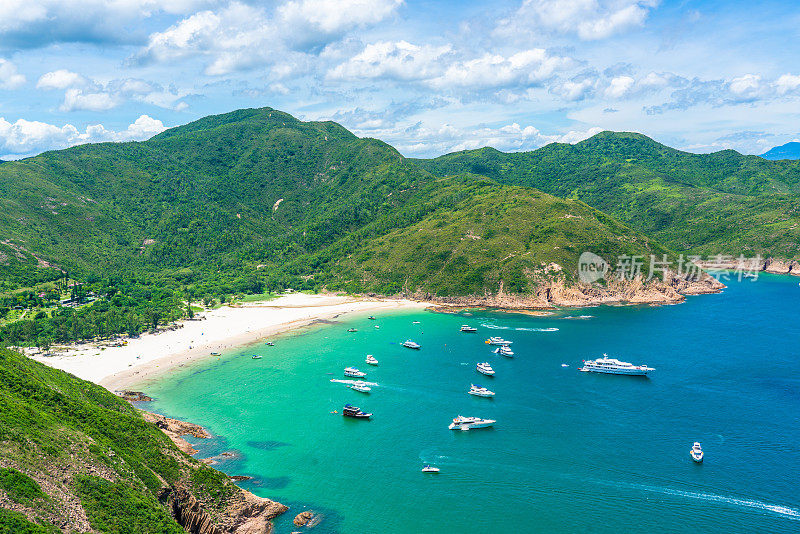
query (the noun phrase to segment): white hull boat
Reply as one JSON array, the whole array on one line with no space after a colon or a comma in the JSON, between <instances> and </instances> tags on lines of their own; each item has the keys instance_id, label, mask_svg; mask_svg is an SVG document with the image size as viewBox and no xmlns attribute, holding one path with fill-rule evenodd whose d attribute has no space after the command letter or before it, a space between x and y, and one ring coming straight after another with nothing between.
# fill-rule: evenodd
<instances>
[{"instance_id":1,"label":"white hull boat","mask_svg":"<svg viewBox=\"0 0 800 534\"><path fill-rule=\"evenodd\" d=\"M497 345L502 346L506 345L510 345L514 342L506 340L500 337L491 337L485 341L486 344L493 345Z\"/></svg>"},{"instance_id":2,"label":"white hull boat","mask_svg":"<svg viewBox=\"0 0 800 534\"><path fill-rule=\"evenodd\" d=\"M370 365L376 366L379 364L378 360L371 355L368 355L366 358L365 363L369 364Z\"/></svg>"},{"instance_id":3,"label":"white hull boat","mask_svg":"<svg viewBox=\"0 0 800 534\"><path fill-rule=\"evenodd\" d=\"M359 392L366 393L370 393L371 389L367 384L363 382L358 381L348 386L349 388Z\"/></svg>"},{"instance_id":4,"label":"white hull boat","mask_svg":"<svg viewBox=\"0 0 800 534\"><path fill-rule=\"evenodd\" d=\"M496 373L492 368L488 362L477 363L476 370L479 372L487 376L492 376Z\"/></svg>"},{"instance_id":5,"label":"white hull boat","mask_svg":"<svg viewBox=\"0 0 800 534\"><path fill-rule=\"evenodd\" d=\"M704 454L702 450L701 446L699 442L695 442L690 450L690 454L694 462L698 463L702 463L704 458Z\"/></svg>"},{"instance_id":6,"label":"white hull boat","mask_svg":"<svg viewBox=\"0 0 800 534\"><path fill-rule=\"evenodd\" d=\"M349 367L344 369L344 375L350 377L358 378L362 378L366 376L366 373L361 371L354 367Z\"/></svg>"},{"instance_id":7,"label":"white hull boat","mask_svg":"<svg viewBox=\"0 0 800 534\"><path fill-rule=\"evenodd\" d=\"M495 392L491 391L486 388L482 387L478 385L472 384L470 390L467 392L471 395L482 397L487 397L491 398L491 397L495 396Z\"/></svg>"},{"instance_id":8,"label":"white hull boat","mask_svg":"<svg viewBox=\"0 0 800 534\"><path fill-rule=\"evenodd\" d=\"M628 375L639 376L645 376L650 372L656 369L643 365L634 365L628 362L623 362L619 360L611 358L604 354L603 358L599 358L595 360L587 360L583 362L584 366L578 369L583 372L592 372L608 374Z\"/></svg>"},{"instance_id":9,"label":"white hull boat","mask_svg":"<svg viewBox=\"0 0 800 534\"><path fill-rule=\"evenodd\" d=\"M464 431L476 428L485 428L490 427L497 421L489 419L483 419L475 417L465 417L460 415L452 420L452 423L447 427L452 430L460 430Z\"/></svg>"},{"instance_id":10,"label":"white hull boat","mask_svg":"<svg viewBox=\"0 0 800 534\"><path fill-rule=\"evenodd\" d=\"M402 343L403 348L404 347L417 350L421 349L421 345L413 341L409 340L406 341Z\"/></svg>"}]
</instances>

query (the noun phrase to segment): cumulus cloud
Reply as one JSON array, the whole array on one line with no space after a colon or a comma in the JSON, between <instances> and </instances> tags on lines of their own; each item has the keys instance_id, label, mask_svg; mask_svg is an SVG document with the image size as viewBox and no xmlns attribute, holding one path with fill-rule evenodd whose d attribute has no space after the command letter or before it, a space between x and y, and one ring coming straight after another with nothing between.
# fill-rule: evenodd
<instances>
[{"instance_id":1,"label":"cumulus cloud","mask_svg":"<svg viewBox=\"0 0 800 534\"><path fill-rule=\"evenodd\" d=\"M0 88L5 89L16 89L23 85L26 81L26 79L24 75L18 73L17 67L12 63L4 59L0 59Z\"/></svg>"},{"instance_id":2,"label":"cumulus cloud","mask_svg":"<svg viewBox=\"0 0 800 534\"><path fill-rule=\"evenodd\" d=\"M63 148L92 142L144 140L166 129L162 122L147 115L142 115L126 128L118 131L110 130L99 124L87 126L83 132L71 124L67 124L61 127L43 122L20 119L12 123L0 117L0 157L4 159L16 159L40 153L44 151Z\"/></svg>"},{"instance_id":3,"label":"cumulus cloud","mask_svg":"<svg viewBox=\"0 0 800 534\"><path fill-rule=\"evenodd\" d=\"M396 80L419 80L430 79L440 74L443 70L443 58L453 50L449 45L440 46L416 45L403 41L396 42L379 42L366 45L362 51L353 56L345 62L328 71L327 77L336 80L346 80L380 78L390 78Z\"/></svg>"},{"instance_id":4,"label":"cumulus cloud","mask_svg":"<svg viewBox=\"0 0 800 534\"><path fill-rule=\"evenodd\" d=\"M521 51L507 57L496 54L486 54L478 58L452 63L440 77L430 81L434 87L467 87L472 88L520 86L525 87L536 85L552 76L556 72L570 67L573 63L570 58L550 54L542 48Z\"/></svg>"},{"instance_id":5,"label":"cumulus cloud","mask_svg":"<svg viewBox=\"0 0 800 534\"><path fill-rule=\"evenodd\" d=\"M73 111L106 111L115 107L119 104L119 100L113 97L111 94L103 92L91 92L85 93L79 89L72 88L67 90L62 104L59 110L68 112Z\"/></svg>"},{"instance_id":6,"label":"cumulus cloud","mask_svg":"<svg viewBox=\"0 0 800 534\"><path fill-rule=\"evenodd\" d=\"M186 14L218 3L222 0L178 0L174 1L154 0L3 0L0 4L0 35L5 44L23 48L34 48L57 42L82 42L125 43L138 42L147 36L135 30L136 23L160 14Z\"/></svg>"},{"instance_id":7,"label":"cumulus cloud","mask_svg":"<svg viewBox=\"0 0 800 534\"><path fill-rule=\"evenodd\" d=\"M60 69L55 71L49 72L41 76L36 85L37 89L65 89L73 87L85 86L88 82L83 76L65 69Z\"/></svg>"},{"instance_id":8,"label":"cumulus cloud","mask_svg":"<svg viewBox=\"0 0 800 534\"><path fill-rule=\"evenodd\" d=\"M495 33L502 36L514 38L523 35L534 35L545 32L577 35L581 40L592 40L603 39L631 28L643 25L650 11L658 4L658 0L524 0L519 9L510 17L500 20Z\"/></svg>"},{"instance_id":9,"label":"cumulus cloud","mask_svg":"<svg viewBox=\"0 0 800 534\"><path fill-rule=\"evenodd\" d=\"M293 0L280 5L273 13L264 8L235 1L219 9L197 12L162 31L150 35L146 46L131 59L137 63L165 62L192 57L205 57L208 62L204 72L209 75L218 76L259 66L274 64L294 53L291 63L303 63L299 55L316 47L322 49L323 45L339 38L351 29L377 23L389 16L402 4L402 0Z\"/></svg>"}]
</instances>

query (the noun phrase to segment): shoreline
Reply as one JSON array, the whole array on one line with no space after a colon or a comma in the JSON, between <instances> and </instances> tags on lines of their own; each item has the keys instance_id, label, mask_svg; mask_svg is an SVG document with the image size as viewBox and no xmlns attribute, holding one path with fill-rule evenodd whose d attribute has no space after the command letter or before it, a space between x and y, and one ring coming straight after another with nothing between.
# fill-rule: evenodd
<instances>
[{"instance_id":1,"label":"shoreline","mask_svg":"<svg viewBox=\"0 0 800 534\"><path fill-rule=\"evenodd\" d=\"M66 346L66 350L51 356L33 355L32 358L49 366L69 372L80 378L94 382L115 393L121 390L132 389L135 385L155 378L197 360L212 357L212 352L221 352L322 321L330 320L346 314L384 310L423 309L430 307L432 303L393 299L348 297L329 295L311 295L296 293L268 301L250 303L237 307L224 307L204 313L201 317L183 321L163 331L128 339L125 346L102 347L94 343Z\"/></svg>"}]
</instances>

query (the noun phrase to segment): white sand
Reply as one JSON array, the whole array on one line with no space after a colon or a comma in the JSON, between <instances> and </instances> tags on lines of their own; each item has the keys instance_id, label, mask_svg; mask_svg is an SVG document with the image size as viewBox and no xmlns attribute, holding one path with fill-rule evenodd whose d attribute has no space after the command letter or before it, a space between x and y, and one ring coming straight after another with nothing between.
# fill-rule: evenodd
<instances>
[{"instance_id":1,"label":"white sand","mask_svg":"<svg viewBox=\"0 0 800 534\"><path fill-rule=\"evenodd\" d=\"M319 319L330 319L345 313L407 308L423 308L429 304L404 300L383 300L324 295L292 294L271 301L248 304L238 307L224 307L202 314L202 318L184 321L182 328L151 334L144 334L138 338L129 339L127 346L101 348L94 344L75 345L55 356L32 356L38 361L104 386L112 391L130 388L135 384L196 359L212 357L210 352L220 352L309 324Z\"/></svg>"}]
</instances>

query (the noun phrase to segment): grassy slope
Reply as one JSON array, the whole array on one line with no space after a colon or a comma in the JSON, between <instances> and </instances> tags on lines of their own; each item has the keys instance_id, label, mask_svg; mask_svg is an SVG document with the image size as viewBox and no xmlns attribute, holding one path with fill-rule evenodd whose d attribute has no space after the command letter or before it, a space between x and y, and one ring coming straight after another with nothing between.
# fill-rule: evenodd
<instances>
[{"instance_id":1,"label":"grassy slope","mask_svg":"<svg viewBox=\"0 0 800 534\"><path fill-rule=\"evenodd\" d=\"M71 524L76 502L84 509L93 528L97 531L119 533L179 533L183 532L157 497L161 488L180 484L187 485L197 495L220 495L217 499L204 499L208 510L222 509L230 492L238 491L222 474L204 466L180 452L162 432L142 419L132 406L100 387L58 370L52 369L11 351L0 349L0 467L0 526L6 521L21 521L20 517L2 511L3 502L21 511L44 528Z\"/></svg>"},{"instance_id":2,"label":"grassy slope","mask_svg":"<svg viewBox=\"0 0 800 534\"><path fill-rule=\"evenodd\" d=\"M798 198L800 191L800 162L770 162L754 156L745 156L729 150L705 155L689 154L662 145L640 134L604 132L575 145L552 144L532 152L506 154L490 148L454 153L431 160L418 160L419 165L440 176L467 171L480 173L504 183L529 186L563 198L576 198L619 219L681 252L764 254L789 258L800 257L800 216Z\"/></svg>"}]
</instances>

